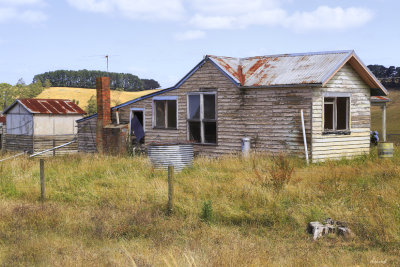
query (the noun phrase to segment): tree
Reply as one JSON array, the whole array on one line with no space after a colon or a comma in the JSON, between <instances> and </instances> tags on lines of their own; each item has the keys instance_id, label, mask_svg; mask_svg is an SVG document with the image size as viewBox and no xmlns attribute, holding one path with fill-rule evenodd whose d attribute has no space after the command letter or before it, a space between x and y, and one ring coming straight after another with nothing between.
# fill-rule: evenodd
<instances>
[{"instance_id":1,"label":"tree","mask_svg":"<svg viewBox=\"0 0 400 267\"><path fill-rule=\"evenodd\" d=\"M95 96L91 96L91 97L88 102L87 111L88 115L91 115L96 113L97 111L97 100Z\"/></svg>"},{"instance_id":2,"label":"tree","mask_svg":"<svg viewBox=\"0 0 400 267\"><path fill-rule=\"evenodd\" d=\"M160 84L156 81L152 79L141 79L143 83L143 86L144 90L153 89L155 89L160 88Z\"/></svg>"},{"instance_id":3,"label":"tree","mask_svg":"<svg viewBox=\"0 0 400 267\"><path fill-rule=\"evenodd\" d=\"M67 70L60 70L47 72L40 74L35 75L33 81L34 83L39 80L45 85L46 89L49 84L45 82L48 80L52 86L61 87L69 87L92 88L96 88L96 77L107 76L105 77L110 77L110 85L111 89L121 88L125 91L140 91L144 89L143 85L143 81L135 75L127 73L118 73L89 70L82 70L75 71ZM158 84L156 81L152 80L153 85L151 86L155 86Z\"/></svg>"},{"instance_id":4,"label":"tree","mask_svg":"<svg viewBox=\"0 0 400 267\"><path fill-rule=\"evenodd\" d=\"M50 88L52 85L49 79L45 79L44 83L44 87L46 88Z\"/></svg>"}]
</instances>

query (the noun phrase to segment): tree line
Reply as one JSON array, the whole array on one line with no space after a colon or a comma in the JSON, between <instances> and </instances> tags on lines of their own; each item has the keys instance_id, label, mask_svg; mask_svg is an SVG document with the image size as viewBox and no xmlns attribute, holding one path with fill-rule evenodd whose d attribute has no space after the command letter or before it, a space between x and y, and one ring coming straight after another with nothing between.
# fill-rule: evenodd
<instances>
[{"instance_id":1,"label":"tree line","mask_svg":"<svg viewBox=\"0 0 400 267\"><path fill-rule=\"evenodd\" d=\"M160 84L156 81L152 79L141 79L135 75L127 73L120 73L89 70L84 69L76 71L70 70L61 70L51 71L35 75L33 79L33 83L39 81L43 83L47 80L55 87L67 87L90 88L96 88L96 77L110 77L110 86L112 90L133 91L137 91L160 88Z\"/></svg>"},{"instance_id":2,"label":"tree line","mask_svg":"<svg viewBox=\"0 0 400 267\"><path fill-rule=\"evenodd\" d=\"M391 67L386 67L382 65L378 65L377 64L373 65L369 65L367 66L371 71L381 82L386 88L399 89L400 89L400 67L390 66Z\"/></svg>"},{"instance_id":3,"label":"tree line","mask_svg":"<svg viewBox=\"0 0 400 267\"><path fill-rule=\"evenodd\" d=\"M0 83L0 110L5 110L3 109L13 103L16 99L21 98L33 98L40 94L44 89L46 87L50 87L51 85L49 81L45 81L45 86L40 80L36 82L27 85L23 79L19 79L16 85L11 85L7 83Z\"/></svg>"}]
</instances>

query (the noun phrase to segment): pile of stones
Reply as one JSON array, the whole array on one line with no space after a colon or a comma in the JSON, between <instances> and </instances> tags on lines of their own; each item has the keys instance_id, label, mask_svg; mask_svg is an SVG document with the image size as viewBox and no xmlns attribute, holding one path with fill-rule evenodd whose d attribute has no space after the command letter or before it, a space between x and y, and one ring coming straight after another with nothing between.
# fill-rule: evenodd
<instances>
[{"instance_id":1,"label":"pile of stones","mask_svg":"<svg viewBox=\"0 0 400 267\"><path fill-rule=\"evenodd\" d=\"M323 224L317 221L308 223L307 232L313 235L313 239L316 240L321 237L327 234L331 233L335 233L339 236L343 236L345 238L351 238L353 235L352 231L348 228L347 223L339 221L336 221L330 218L326 218Z\"/></svg>"}]
</instances>

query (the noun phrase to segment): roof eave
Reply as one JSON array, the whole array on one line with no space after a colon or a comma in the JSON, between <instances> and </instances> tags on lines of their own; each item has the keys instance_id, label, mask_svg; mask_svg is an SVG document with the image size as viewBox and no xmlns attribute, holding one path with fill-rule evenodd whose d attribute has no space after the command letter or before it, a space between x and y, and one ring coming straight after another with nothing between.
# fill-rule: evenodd
<instances>
[{"instance_id":1,"label":"roof eave","mask_svg":"<svg viewBox=\"0 0 400 267\"><path fill-rule=\"evenodd\" d=\"M322 82L323 88L332 78L346 63L350 63L357 73L361 76L364 76L358 72L355 66L357 64L362 69L360 70L367 74L363 79L371 88L371 95L373 90L377 95L384 96L389 95L386 89L379 81L375 76L361 60L356 54L354 50L351 50L344 59L337 64L328 74L323 77ZM376 90L380 91L382 92L377 92Z\"/></svg>"}]
</instances>

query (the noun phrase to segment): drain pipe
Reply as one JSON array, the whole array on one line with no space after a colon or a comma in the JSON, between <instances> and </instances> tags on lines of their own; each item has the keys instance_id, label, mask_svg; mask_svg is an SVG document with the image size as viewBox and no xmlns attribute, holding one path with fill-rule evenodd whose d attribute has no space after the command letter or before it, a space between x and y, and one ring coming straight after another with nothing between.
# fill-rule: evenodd
<instances>
[{"instance_id":1,"label":"drain pipe","mask_svg":"<svg viewBox=\"0 0 400 267\"><path fill-rule=\"evenodd\" d=\"M303 137L305 153L305 156L307 164L308 166L309 162L308 154L307 143L305 129L304 119L303 110L302 108L301 111L301 117L302 127Z\"/></svg>"},{"instance_id":2,"label":"drain pipe","mask_svg":"<svg viewBox=\"0 0 400 267\"><path fill-rule=\"evenodd\" d=\"M115 111L116 115L116 124L119 125L120 124L119 115L119 109L116 109L116 113Z\"/></svg>"}]
</instances>

